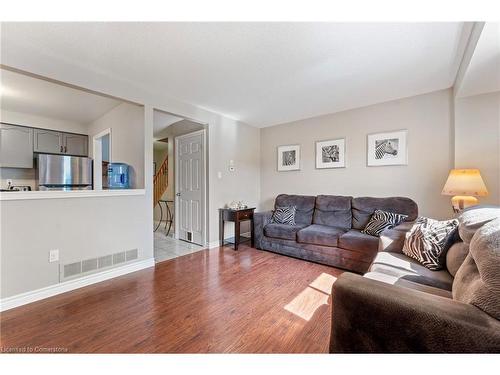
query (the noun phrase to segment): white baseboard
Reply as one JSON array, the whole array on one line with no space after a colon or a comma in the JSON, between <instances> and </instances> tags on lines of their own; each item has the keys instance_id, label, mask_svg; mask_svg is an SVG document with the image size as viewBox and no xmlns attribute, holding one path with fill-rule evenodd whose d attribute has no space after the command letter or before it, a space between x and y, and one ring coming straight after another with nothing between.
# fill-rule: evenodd
<instances>
[{"instance_id":1,"label":"white baseboard","mask_svg":"<svg viewBox=\"0 0 500 375\"><path fill-rule=\"evenodd\" d=\"M0 300L0 311L5 311L20 306L50 297L103 281L154 266L155 264L154 258L150 258L144 260L132 263L119 267L111 269L72 280L67 281L39 289L9 297Z\"/></svg>"},{"instance_id":2,"label":"white baseboard","mask_svg":"<svg viewBox=\"0 0 500 375\"><path fill-rule=\"evenodd\" d=\"M220 243L219 245L219 240L215 240L217 241L213 241L208 244L208 248L210 249L219 247Z\"/></svg>"}]
</instances>

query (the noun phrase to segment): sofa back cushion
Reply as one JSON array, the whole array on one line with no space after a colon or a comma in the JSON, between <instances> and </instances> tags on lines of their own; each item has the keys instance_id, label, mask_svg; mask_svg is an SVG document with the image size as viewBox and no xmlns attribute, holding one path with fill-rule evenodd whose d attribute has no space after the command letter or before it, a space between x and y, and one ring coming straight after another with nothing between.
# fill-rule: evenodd
<instances>
[{"instance_id":1,"label":"sofa back cushion","mask_svg":"<svg viewBox=\"0 0 500 375\"><path fill-rule=\"evenodd\" d=\"M472 304L498 320L500 320L500 217L496 219L488 222L478 229L473 236L470 243L470 250L463 263L458 270L455 276L452 290L454 299L464 303Z\"/></svg>"},{"instance_id":2,"label":"sofa back cushion","mask_svg":"<svg viewBox=\"0 0 500 375\"><path fill-rule=\"evenodd\" d=\"M367 197L352 198L352 228L360 230L364 229L373 214L377 209L394 213L407 215L406 221L415 221L418 215L418 206L414 201L408 198L400 197L379 198Z\"/></svg>"},{"instance_id":3,"label":"sofa back cushion","mask_svg":"<svg viewBox=\"0 0 500 375\"><path fill-rule=\"evenodd\" d=\"M463 242L468 245L471 241L476 231L487 223L499 217L500 217L500 206L486 205L477 205L468 208L462 212L458 219L459 221L459 235Z\"/></svg>"},{"instance_id":4,"label":"sofa back cushion","mask_svg":"<svg viewBox=\"0 0 500 375\"><path fill-rule=\"evenodd\" d=\"M294 195L281 194L276 197L275 203L275 207L296 206L295 223L298 225L304 224L305 225L310 225L312 221L316 197L312 196Z\"/></svg>"},{"instance_id":5,"label":"sofa back cushion","mask_svg":"<svg viewBox=\"0 0 500 375\"><path fill-rule=\"evenodd\" d=\"M352 197L348 196L320 195L316 197L315 208L313 218L313 224L317 224L347 229L351 229L352 225L352 213L351 208Z\"/></svg>"}]
</instances>

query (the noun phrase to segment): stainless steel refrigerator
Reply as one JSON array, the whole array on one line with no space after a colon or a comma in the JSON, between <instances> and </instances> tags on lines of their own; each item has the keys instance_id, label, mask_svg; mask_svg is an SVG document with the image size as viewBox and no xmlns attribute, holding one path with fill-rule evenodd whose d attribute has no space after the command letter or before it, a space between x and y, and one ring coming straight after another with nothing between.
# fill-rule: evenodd
<instances>
[{"instance_id":1,"label":"stainless steel refrigerator","mask_svg":"<svg viewBox=\"0 0 500 375\"><path fill-rule=\"evenodd\" d=\"M93 175L92 168L92 159L85 157L81 157L61 155L38 154L37 170L39 190L92 190L92 179Z\"/></svg>"}]
</instances>

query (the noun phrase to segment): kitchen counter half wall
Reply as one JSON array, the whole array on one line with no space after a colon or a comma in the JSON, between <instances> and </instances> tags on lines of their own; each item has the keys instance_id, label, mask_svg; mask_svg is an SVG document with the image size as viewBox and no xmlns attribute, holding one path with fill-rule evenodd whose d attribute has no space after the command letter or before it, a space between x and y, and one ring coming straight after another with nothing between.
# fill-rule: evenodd
<instances>
[{"instance_id":1,"label":"kitchen counter half wall","mask_svg":"<svg viewBox=\"0 0 500 375\"><path fill-rule=\"evenodd\" d=\"M77 198L103 197L114 196L124 196L145 195L145 189L125 189L121 190L85 190L63 191L31 191L23 192L19 191L13 192L0 192L0 201L26 200L35 199L54 199Z\"/></svg>"}]
</instances>

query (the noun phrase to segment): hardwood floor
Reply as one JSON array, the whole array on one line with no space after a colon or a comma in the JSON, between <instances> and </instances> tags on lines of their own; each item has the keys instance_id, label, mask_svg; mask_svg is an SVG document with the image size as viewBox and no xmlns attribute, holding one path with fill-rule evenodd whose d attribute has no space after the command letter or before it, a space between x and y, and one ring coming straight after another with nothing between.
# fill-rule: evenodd
<instances>
[{"instance_id":1,"label":"hardwood floor","mask_svg":"<svg viewBox=\"0 0 500 375\"><path fill-rule=\"evenodd\" d=\"M22 347L61 348L61 351L90 353L95 352L110 353L114 352L215 353L235 352L252 353L327 353L330 328L331 285L343 271L337 269L254 249L242 244L238 252L226 247L202 251L160 263L155 267L137 272L4 312L0 319L1 347L5 350Z\"/></svg>"}]
</instances>

